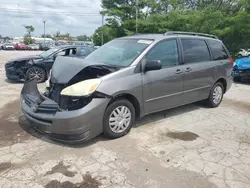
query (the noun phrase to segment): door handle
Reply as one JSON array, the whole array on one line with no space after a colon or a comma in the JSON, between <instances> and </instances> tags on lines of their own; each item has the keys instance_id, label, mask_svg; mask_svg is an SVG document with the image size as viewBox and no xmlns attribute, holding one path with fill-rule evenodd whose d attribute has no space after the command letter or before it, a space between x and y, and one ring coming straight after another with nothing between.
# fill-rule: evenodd
<instances>
[{"instance_id":1,"label":"door handle","mask_svg":"<svg viewBox=\"0 0 250 188\"><path fill-rule=\"evenodd\" d=\"M192 70L189 66L188 69L187 67L185 72L190 72Z\"/></svg>"},{"instance_id":2,"label":"door handle","mask_svg":"<svg viewBox=\"0 0 250 188\"><path fill-rule=\"evenodd\" d=\"M181 74L183 72L179 69L177 69L175 73L177 74Z\"/></svg>"}]
</instances>

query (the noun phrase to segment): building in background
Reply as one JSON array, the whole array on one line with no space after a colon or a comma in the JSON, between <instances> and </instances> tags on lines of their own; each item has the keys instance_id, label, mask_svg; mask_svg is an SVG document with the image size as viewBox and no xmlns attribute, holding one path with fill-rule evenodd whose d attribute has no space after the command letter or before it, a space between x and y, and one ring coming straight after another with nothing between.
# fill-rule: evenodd
<instances>
[{"instance_id":1,"label":"building in background","mask_svg":"<svg viewBox=\"0 0 250 188\"><path fill-rule=\"evenodd\" d=\"M44 38L46 39L39 37L31 37L34 41L35 43L39 44L44 43L44 40L46 44L47 43L53 44L54 42L54 40L50 38ZM14 43L23 43L24 41L24 37L14 37L12 41Z\"/></svg>"}]
</instances>

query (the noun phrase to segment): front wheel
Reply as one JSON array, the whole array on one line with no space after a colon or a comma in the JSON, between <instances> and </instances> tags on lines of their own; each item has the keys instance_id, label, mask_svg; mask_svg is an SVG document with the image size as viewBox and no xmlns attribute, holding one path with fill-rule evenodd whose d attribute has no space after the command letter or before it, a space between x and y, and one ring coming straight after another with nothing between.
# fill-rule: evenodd
<instances>
[{"instance_id":1,"label":"front wheel","mask_svg":"<svg viewBox=\"0 0 250 188\"><path fill-rule=\"evenodd\" d=\"M210 92L209 96L206 102L209 107L214 108L219 106L223 98L224 90L223 84L221 82L217 82L212 88Z\"/></svg>"},{"instance_id":2,"label":"front wheel","mask_svg":"<svg viewBox=\"0 0 250 188\"><path fill-rule=\"evenodd\" d=\"M130 130L135 121L135 111L134 107L132 103L125 99L117 99L108 106L105 112L103 120L103 132L106 137L111 138L118 138L123 136L127 134Z\"/></svg>"},{"instance_id":3,"label":"front wheel","mask_svg":"<svg viewBox=\"0 0 250 188\"><path fill-rule=\"evenodd\" d=\"M27 74L27 79L29 80L36 79L38 83L44 82L46 79L46 71L42 68L36 66L29 68L27 71L26 76Z\"/></svg>"}]
</instances>

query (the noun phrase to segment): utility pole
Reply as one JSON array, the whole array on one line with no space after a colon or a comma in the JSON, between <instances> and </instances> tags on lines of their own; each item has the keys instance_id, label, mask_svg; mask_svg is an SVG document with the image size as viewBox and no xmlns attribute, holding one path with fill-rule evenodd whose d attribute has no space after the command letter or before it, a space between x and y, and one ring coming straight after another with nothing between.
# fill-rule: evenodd
<instances>
[{"instance_id":1,"label":"utility pole","mask_svg":"<svg viewBox=\"0 0 250 188\"><path fill-rule=\"evenodd\" d=\"M138 33L138 0L136 0L136 33Z\"/></svg>"},{"instance_id":2,"label":"utility pole","mask_svg":"<svg viewBox=\"0 0 250 188\"><path fill-rule=\"evenodd\" d=\"M104 43L104 14L105 13L101 12L102 18L102 35L101 33L102 46Z\"/></svg>"},{"instance_id":3,"label":"utility pole","mask_svg":"<svg viewBox=\"0 0 250 188\"><path fill-rule=\"evenodd\" d=\"M43 21L44 25L44 47L45 45L45 25L46 21L45 20Z\"/></svg>"}]
</instances>

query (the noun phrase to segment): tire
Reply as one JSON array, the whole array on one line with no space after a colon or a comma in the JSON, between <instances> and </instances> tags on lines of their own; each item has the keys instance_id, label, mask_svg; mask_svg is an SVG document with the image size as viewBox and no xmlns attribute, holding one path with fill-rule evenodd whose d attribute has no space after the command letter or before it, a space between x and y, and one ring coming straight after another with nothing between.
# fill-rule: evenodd
<instances>
[{"instance_id":1,"label":"tire","mask_svg":"<svg viewBox=\"0 0 250 188\"><path fill-rule=\"evenodd\" d=\"M208 99L206 101L207 106L211 107L212 108L218 107L220 104L223 98L224 90L223 84L221 82L217 82L212 88L209 95ZM214 96L214 95L216 91L220 94L220 97L217 98L217 101Z\"/></svg>"},{"instance_id":2,"label":"tire","mask_svg":"<svg viewBox=\"0 0 250 188\"><path fill-rule=\"evenodd\" d=\"M37 83L41 83L45 81L47 76L46 72L43 68L36 66L32 66L34 67L29 68L26 73L27 79L28 80L34 79L35 78L37 79Z\"/></svg>"},{"instance_id":3,"label":"tire","mask_svg":"<svg viewBox=\"0 0 250 188\"><path fill-rule=\"evenodd\" d=\"M112 139L121 137L127 134L130 130L135 121L135 109L132 103L129 101L125 99L118 99L114 101L107 107L107 108L104 114L103 123L103 130L104 136L105 136ZM123 116L125 117L117 117L117 121L114 115L114 114L117 114L117 116L121 115L125 115ZM118 110L122 111L122 108L125 113L120 113L120 115ZM130 118L128 117L130 112Z\"/></svg>"}]
</instances>

